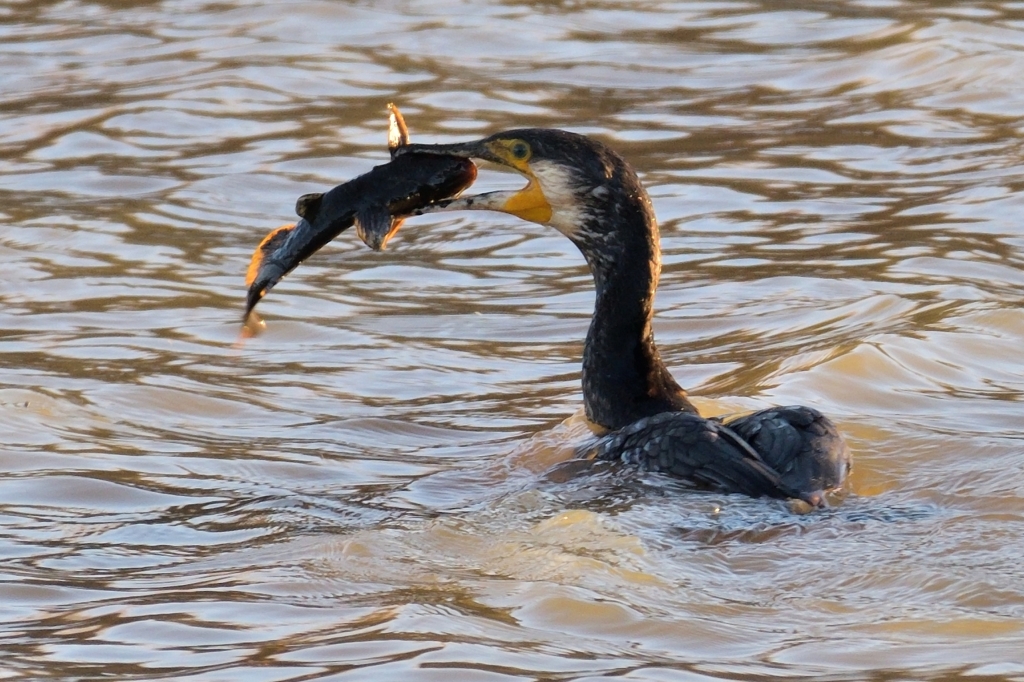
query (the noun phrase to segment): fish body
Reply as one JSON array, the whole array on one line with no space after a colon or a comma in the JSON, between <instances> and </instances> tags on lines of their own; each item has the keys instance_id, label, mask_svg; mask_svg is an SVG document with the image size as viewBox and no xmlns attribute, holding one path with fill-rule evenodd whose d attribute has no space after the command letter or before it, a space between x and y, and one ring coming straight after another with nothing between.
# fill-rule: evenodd
<instances>
[{"instance_id":1,"label":"fish body","mask_svg":"<svg viewBox=\"0 0 1024 682\"><path fill-rule=\"evenodd\" d=\"M324 193L303 195L296 201L296 213L301 217L298 222L275 229L263 239L252 256L246 279L248 290L244 319L247 329L252 330L250 316L257 303L275 284L300 263L350 227L356 226L359 237L374 250L382 250L400 226L404 217L435 202L456 196L476 180L477 170L472 161L462 158L412 153L396 156L397 149L409 143L408 132L399 110L390 104L388 144L393 160Z\"/></svg>"}]
</instances>

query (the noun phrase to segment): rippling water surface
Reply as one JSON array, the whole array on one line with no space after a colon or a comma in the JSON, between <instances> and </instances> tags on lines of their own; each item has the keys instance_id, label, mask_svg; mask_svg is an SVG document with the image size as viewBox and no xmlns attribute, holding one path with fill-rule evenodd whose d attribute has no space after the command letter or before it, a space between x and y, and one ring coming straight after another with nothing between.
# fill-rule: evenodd
<instances>
[{"instance_id":1,"label":"rippling water surface","mask_svg":"<svg viewBox=\"0 0 1024 682\"><path fill-rule=\"evenodd\" d=\"M1024 2L913 2L387 2L9 1L0 10L0 667L6 679L365 680L700 680L784 677L843 679L1024 679L1024 121ZM815 404L839 423L856 452L851 494L832 510L799 516L779 502L693 492L664 478L609 468L572 475L554 467L587 432L580 418L579 358L594 294L580 255L556 232L491 213L414 218L380 255L347 233L284 281L262 305L268 332L235 350L248 256L267 230L290 220L295 197L332 186L385 160L385 102L400 104L418 141L463 141L509 127L554 126L598 136L631 160L648 186L661 222L665 266L654 325L664 358L710 414L792 403ZM477 190L519 185L496 173L482 173Z\"/></svg>"}]
</instances>

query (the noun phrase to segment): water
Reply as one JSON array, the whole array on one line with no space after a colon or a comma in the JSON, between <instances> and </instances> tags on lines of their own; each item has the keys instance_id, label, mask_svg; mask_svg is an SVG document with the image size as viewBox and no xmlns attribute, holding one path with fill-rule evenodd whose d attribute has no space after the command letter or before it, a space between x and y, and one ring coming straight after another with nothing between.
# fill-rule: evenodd
<instances>
[{"instance_id":1,"label":"water","mask_svg":"<svg viewBox=\"0 0 1024 682\"><path fill-rule=\"evenodd\" d=\"M786 678L1024 680L1024 355L1024 118L1024 3L856 2L387 2L383 3L25 2L0 6L0 433L0 667L6 679L359 680L687 680ZM467 141L504 128L551 125L599 136L631 160L650 189L661 223L665 266L654 325L663 356L708 414L799 402L820 407L846 432L856 455L851 495L829 511L798 516L780 502L692 492L664 478L608 468L580 475L556 467L581 439L579 357L594 295L581 257L554 231L496 214L451 214L411 220L383 254L370 253L348 232L279 285L261 306L268 332L235 350L248 255L267 231L289 220L296 196L325 189L385 160L385 102L399 103L418 142ZM519 180L483 172L476 190L519 185Z\"/></svg>"}]
</instances>

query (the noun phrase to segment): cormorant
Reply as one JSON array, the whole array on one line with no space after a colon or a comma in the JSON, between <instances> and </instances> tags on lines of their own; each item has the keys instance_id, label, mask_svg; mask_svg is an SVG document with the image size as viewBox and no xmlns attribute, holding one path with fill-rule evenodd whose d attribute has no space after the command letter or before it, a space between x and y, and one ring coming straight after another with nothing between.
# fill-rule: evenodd
<instances>
[{"instance_id":1,"label":"cormorant","mask_svg":"<svg viewBox=\"0 0 1024 682\"><path fill-rule=\"evenodd\" d=\"M652 332L652 305L661 265L658 226L649 195L628 163L607 145L586 136L553 129L521 129L502 132L474 142L436 145L411 144L398 153L432 153L489 161L520 173L529 183L518 191L498 191L443 201L416 214L457 210L496 210L557 229L578 247L588 264L596 285L596 304L583 351L582 384L586 417L609 432L585 450L590 456L634 464L645 470L664 471L711 489L779 498L800 498L817 507L824 504L823 491L842 487L851 465L850 452L832 421L811 407L795 406L767 409L726 422L701 417L661 360Z\"/></svg>"}]
</instances>

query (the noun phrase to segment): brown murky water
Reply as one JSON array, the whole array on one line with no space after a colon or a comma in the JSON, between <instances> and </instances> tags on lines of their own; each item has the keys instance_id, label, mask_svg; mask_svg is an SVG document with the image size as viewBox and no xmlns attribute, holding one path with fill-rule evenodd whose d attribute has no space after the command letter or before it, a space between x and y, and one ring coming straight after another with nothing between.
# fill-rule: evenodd
<instances>
[{"instance_id":1,"label":"brown murky water","mask_svg":"<svg viewBox=\"0 0 1024 682\"><path fill-rule=\"evenodd\" d=\"M697 680L783 678L1024 680L1024 80L1024 3L913 2L301 2L6 2L0 9L0 664L4 679L359 680ZM837 508L800 517L778 502L690 492L663 478L611 469L565 479L547 473L580 440L578 363L593 291L581 258L559 234L501 215L455 214L412 220L383 255L370 252L349 232L282 283L262 306L269 331L234 352L248 255L267 230L290 220L294 198L355 176L384 159L384 103L401 105L418 141L457 141L516 126L562 127L599 136L631 159L650 188L662 226L665 265L655 325L664 358L709 413L789 403L815 404L841 424L857 454L852 494ZM483 174L477 190L510 184L498 174Z\"/></svg>"}]
</instances>

